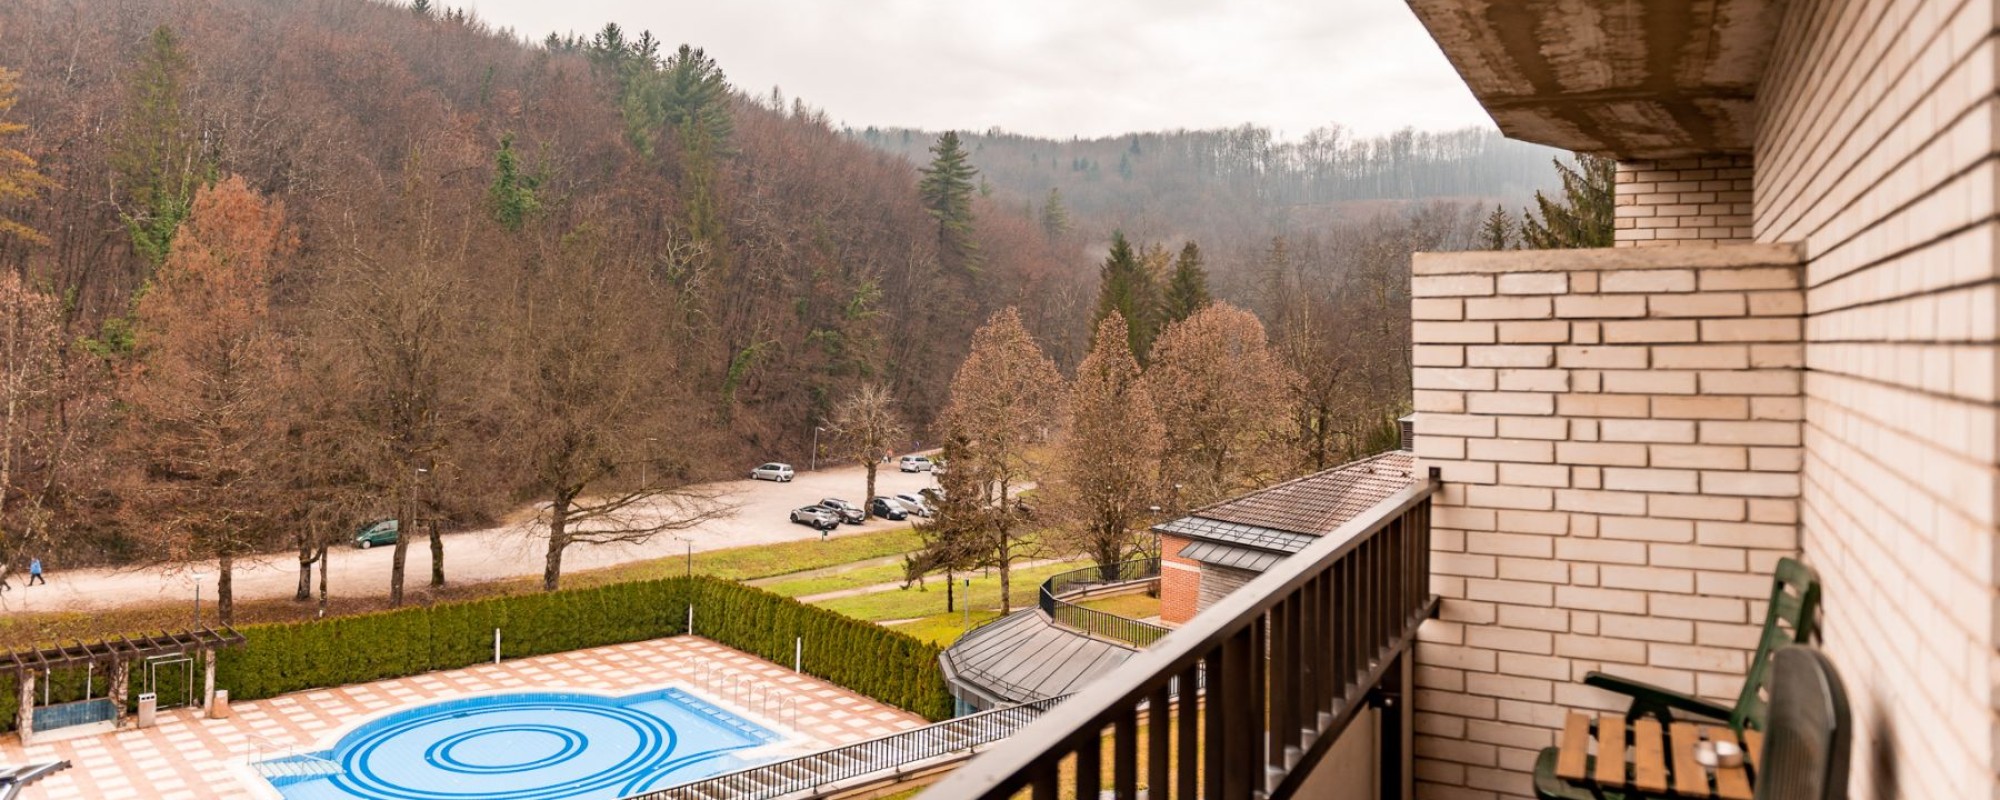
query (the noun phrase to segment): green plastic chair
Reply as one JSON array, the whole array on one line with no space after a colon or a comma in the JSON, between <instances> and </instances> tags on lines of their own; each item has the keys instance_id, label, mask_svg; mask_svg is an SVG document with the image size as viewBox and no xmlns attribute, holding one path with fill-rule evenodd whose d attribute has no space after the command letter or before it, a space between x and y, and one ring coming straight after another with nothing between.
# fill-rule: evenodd
<instances>
[{"instance_id":1,"label":"green plastic chair","mask_svg":"<svg viewBox=\"0 0 2000 800\"><path fill-rule=\"evenodd\" d=\"M1654 715L1664 726L1673 720L1677 711L1687 716L1722 721L1739 733L1746 729L1765 730L1772 659L1785 646L1808 643L1814 633L1820 594L1819 576L1808 566L1792 558L1783 558L1776 567L1760 641L1734 707L1728 707L1658 686L1597 672L1586 674L1584 684L1632 697L1628 721ZM1569 783L1554 775L1558 749L1551 747L1540 752L1535 766L1534 781L1537 795L1545 800L1624 800L1641 796L1637 792L1593 791Z\"/></svg>"}]
</instances>

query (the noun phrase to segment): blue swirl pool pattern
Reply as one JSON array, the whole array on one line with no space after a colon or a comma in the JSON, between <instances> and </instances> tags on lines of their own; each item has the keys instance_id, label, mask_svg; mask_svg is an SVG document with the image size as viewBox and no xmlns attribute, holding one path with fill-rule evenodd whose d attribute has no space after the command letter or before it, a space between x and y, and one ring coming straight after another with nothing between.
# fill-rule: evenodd
<instances>
[{"instance_id":1,"label":"blue swirl pool pattern","mask_svg":"<svg viewBox=\"0 0 2000 800\"><path fill-rule=\"evenodd\" d=\"M614 698L588 694L530 693L468 698L400 711L357 727L330 749L309 756L260 762L259 769L286 800L614 800L770 760L745 758L739 751L778 741L775 734L676 688Z\"/></svg>"}]
</instances>

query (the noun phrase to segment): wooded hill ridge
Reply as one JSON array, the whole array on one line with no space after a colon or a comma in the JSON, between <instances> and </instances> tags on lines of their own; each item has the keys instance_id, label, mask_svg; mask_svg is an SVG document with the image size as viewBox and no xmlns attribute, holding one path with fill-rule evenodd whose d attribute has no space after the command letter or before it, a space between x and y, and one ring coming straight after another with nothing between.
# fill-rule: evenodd
<instances>
[{"instance_id":1,"label":"wooded hill ridge","mask_svg":"<svg viewBox=\"0 0 2000 800\"><path fill-rule=\"evenodd\" d=\"M8 373L41 376L11 404L0 472L0 560L25 542L68 563L229 556L295 537L303 565L361 519L395 514L408 530L492 519L525 501L579 503L585 486L640 490L733 474L762 459L805 461L813 433L860 384L881 383L919 439L947 402L948 385L981 321L1013 305L1062 371L1073 371L1088 350L1105 245L1122 229L1154 272L1198 239L1217 296L1254 310L1309 358L1371 358L1368 410L1402 402L1408 252L1469 246L1480 214L1549 182L1548 152L1475 131L1355 140L1327 133L1283 145L1258 128L1053 142L990 133L965 136L977 190L936 207L920 188L940 136L912 131L849 131L806 103L739 90L703 51L609 25L589 36L525 41L464 11L378 0L15 0L0 5L0 67L18 75L5 146L27 155L48 184L0 208L0 215L35 235L0 235L0 269L39 301L16 303L10 326L47 325L51 357ZM242 397L205 395L199 370L247 364L270 374L230 373ZM170 547L133 537L169 511L178 519ZM685 497L684 519L699 518L701 497ZM231 283L185 278L235 269Z\"/></svg>"}]
</instances>

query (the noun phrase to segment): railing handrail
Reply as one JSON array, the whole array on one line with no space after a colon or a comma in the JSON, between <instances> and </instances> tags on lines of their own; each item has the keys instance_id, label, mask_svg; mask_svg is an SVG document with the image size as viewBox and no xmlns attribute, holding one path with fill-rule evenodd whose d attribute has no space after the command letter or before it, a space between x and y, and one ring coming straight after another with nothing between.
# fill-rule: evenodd
<instances>
[{"instance_id":1,"label":"railing handrail","mask_svg":"<svg viewBox=\"0 0 2000 800\"><path fill-rule=\"evenodd\" d=\"M1151 646L1170 630L1164 627L1072 603L1063 597L1069 587L1086 584L1091 588L1101 588L1157 579L1160 575L1160 558L1143 557L1107 565L1095 565L1052 575L1041 584L1038 599L1041 610L1054 622L1087 634L1099 635L1141 648ZM1103 578L1107 566L1114 570L1115 578Z\"/></svg>"},{"instance_id":2,"label":"railing handrail","mask_svg":"<svg viewBox=\"0 0 2000 800\"><path fill-rule=\"evenodd\" d=\"M930 798L983 798L1005 785L1019 785L1016 776L1027 774L1057 748L1097 737L1108 719L1155 696L1155 684L1163 677L1188 671L1261 620L1288 597L1437 492L1437 480L1419 480L1313 542L1229 594L1147 650L1143 650L1093 681L1090 691L1080 692L1021 731L1018 735L957 770L927 793Z\"/></svg>"},{"instance_id":3,"label":"railing handrail","mask_svg":"<svg viewBox=\"0 0 2000 800\"><path fill-rule=\"evenodd\" d=\"M824 786L965 750L1006 738L1069 697L1065 695L981 712L801 756L718 774L696 781L627 797L623 800L676 800L706 797L702 792L711 787L731 787L731 800L753 800L799 791L802 779L810 782L805 788ZM756 773L784 774L790 768L816 762L836 767L824 774L807 770L805 779L794 775L765 789L764 793L742 791L741 784L754 781ZM900 756L889 764L867 758L856 758L844 766L839 763L844 756L857 753L880 753L886 751ZM971 733L971 738L952 736L961 730ZM1027 717L1018 724L1003 718ZM914 748L898 747L905 742L914 742Z\"/></svg>"}]
</instances>

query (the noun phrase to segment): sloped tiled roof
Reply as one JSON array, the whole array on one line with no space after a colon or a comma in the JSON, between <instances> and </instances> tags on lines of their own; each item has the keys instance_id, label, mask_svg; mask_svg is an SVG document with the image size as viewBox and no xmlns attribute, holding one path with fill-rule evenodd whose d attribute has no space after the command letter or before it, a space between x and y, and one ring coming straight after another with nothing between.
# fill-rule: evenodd
<instances>
[{"instance_id":1,"label":"sloped tiled roof","mask_svg":"<svg viewBox=\"0 0 2000 800\"><path fill-rule=\"evenodd\" d=\"M1399 450L1382 453L1198 509L1185 517L1155 526L1160 532L1284 553L1297 552L1316 538L1328 534L1416 481L1413 453Z\"/></svg>"}]
</instances>

